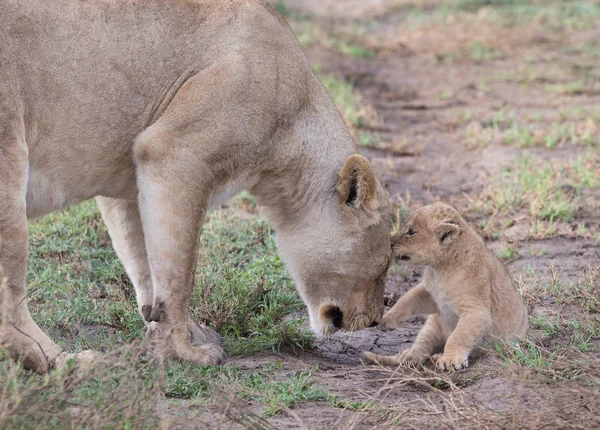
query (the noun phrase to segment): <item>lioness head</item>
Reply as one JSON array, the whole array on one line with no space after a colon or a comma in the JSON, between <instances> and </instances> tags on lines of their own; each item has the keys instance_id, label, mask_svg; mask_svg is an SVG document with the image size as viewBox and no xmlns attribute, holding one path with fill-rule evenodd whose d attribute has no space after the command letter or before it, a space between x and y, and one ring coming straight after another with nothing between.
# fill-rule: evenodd
<instances>
[{"instance_id":1,"label":"lioness head","mask_svg":"<svg viewBox=\"0 0 600 430\"><path fill-rule=\"evenodd\" d=\"M348 157L338 174L337 185L326 198L324 204L315 204L306 209L307 213L293 230L277 236L278 246L297 285L298 290L308 309L312 329L318 336L328 336L339 329L356 330L376 325L382 317L384 285L388 267L391 260L389 206L387 193L377 181L367 159L357 154Z\"/></svg>"},{"instance_id":2,"label":"lioness head","mask_svg":"<svg viewBox=\"0 0 600 430\"><path fill-rule=\"evenodd\" d=\"M405 261L418 265L436 265L444 261L450 255L449 250L454 240L462 234L465 226L465 222L456 209L449 205L440 202L420 208L410 215L403 229L392 237L392 250L396 260Z\"/></svg>"}]
</instances>

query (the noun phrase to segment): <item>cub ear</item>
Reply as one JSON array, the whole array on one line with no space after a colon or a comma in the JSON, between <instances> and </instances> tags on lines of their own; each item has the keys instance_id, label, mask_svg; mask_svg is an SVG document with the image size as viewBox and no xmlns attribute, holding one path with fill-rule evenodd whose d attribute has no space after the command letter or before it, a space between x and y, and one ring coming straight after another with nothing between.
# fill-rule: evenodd
<instances>
[{"instance_id":1,"label":"cub ear","mask_svg":"<svg viewBox=\"0 0 600 430\"><path fill-rule=\"evenodd\" d=\"M452 219L448 219L438 224L435 229L435 232L439 239L441 243L447 244L451 243L454 239L460 235L462 230L458 222Z\"/></svg>"},{"instance_id":2,"label":"cub ear","mask_svg":"<svg viewBox=\"0 0 600 430\"><path fill-rule=\"evenodd\" d=\"M376 198L376 182L374 173L368 160L364 157L358 154L353 154L346 159L342 168L338 174L337 191L340 204L344 204L351 207L358 208L371 208Z\"/></svg>"}]
</instances>

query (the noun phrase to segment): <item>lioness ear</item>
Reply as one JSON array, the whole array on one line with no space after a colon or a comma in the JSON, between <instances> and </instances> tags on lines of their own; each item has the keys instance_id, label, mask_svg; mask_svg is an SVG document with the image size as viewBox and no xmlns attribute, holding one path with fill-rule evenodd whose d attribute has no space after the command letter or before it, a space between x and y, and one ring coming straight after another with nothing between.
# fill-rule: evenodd
<instances>
[{"instance_id":1,"label":"lioness ear","mask_svg":"<svg viewBox=\"0 0 600 430\"><path fill-rule=\"evenodd\" d=\"M338 174L338 180L336 189L338 194L339 202L346 205L357 208L370 208L376 197L376 182L374 173L368 160L364 157L358 154L353 154L347 158L342 168Z\"/></svg>"},{"instance_id":2,"label":"lioness ear","mask_svg":"<svg viewBox=\"0 0 600 430\"><path fill-rule=\"evenodd\" d=\"M439 239L441 243L447 244L453 241L461 232L461 228L458 222L451 219L448 219L441 223L436 226L435 232Z\"/></svg>"}]
</instances>

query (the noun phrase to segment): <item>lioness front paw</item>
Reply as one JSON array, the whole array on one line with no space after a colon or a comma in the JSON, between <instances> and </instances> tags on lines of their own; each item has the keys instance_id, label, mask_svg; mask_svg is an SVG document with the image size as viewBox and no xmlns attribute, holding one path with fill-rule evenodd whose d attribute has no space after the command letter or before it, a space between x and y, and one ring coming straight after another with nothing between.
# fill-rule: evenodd
<instances>
[{"instance_id":1,"label":"lioness front paw","mask_svg":"<svg viewBox=\"0 0 600 430\"><path fill-rule=\"evenodd\" d=\"M199 351L195 351L195 361L191 360L185 360L190 361L200 365L220 365L224 363L226 358L226 354L223 348L218 345L214 344L205 344L200 346L193 346L194 348L198 348Z\"/></svg>"},{"instance_id":2,"label":"lioness front paw","mask_svg":"<svg viewBox=\"0 0 600 430\"><path fill-rule=\"evenodd\" d=\"M190 333L191 337L191 345L210 344L215 344L220 346L224 346L224 342L220 335L213 329L201 323L190 317L188 323L188 329Z\"/></svg>"},{"instance_id":3,"label":"lioness front paw","mask_svg":"<svg viewBox=\"0 0 600 430\"><path fill-rule=\"evenodd\" d=\"M457 370L468 367L468 354L460 353L444 353L437 359L436 363L436 367L441 370Z\"/></svg>"},{"instance_id":4,"label":"lioness front paw","mask_svg":"<svg viewBox=\"0 0 600 430\"><path fill-rule=\"evenodd\" d=\"M217 365L223 363L226 355L222 347L214 342L220 340L219 336L209 328L196 323L195 325L190 321L187 325L169 326L163 323L159 323L153 322L149 324L146 335L148 342L148 347L151 353L158 358L169 356L178 361L187 362L200 365ZM209 340L213 341L208 343L200 343ZM214 333L211 339L210 333Z\"/></svg>"}]
</instances>

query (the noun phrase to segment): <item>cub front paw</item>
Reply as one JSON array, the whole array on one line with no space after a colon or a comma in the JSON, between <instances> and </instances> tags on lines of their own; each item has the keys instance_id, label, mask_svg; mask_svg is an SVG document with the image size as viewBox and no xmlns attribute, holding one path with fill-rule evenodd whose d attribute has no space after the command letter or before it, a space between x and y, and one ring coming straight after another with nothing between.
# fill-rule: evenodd
<instances>
[{"instance_id":1,"label":"cub front paw","mask_svg":"<svg viewBox=\"0 0 600 430\"><path fill-rule=\"evenodd\" d=\"M427 360L428 356L418 351L411 349L407 349L409 350L402 351L398 356L399 363L402 365L412 367L420 366Z\"/></svg>"},{"instance_id":2,"label":"cub front paw","mask_svg":"<svg viewBox=\"0 0 600 430\"><path fill-rule=\"evenodd\" d=\"M469 367L468 366L468 354L460 353L444 353L437 359L436 363L436 367L441 370L457 370Z\"/></svg>"}]
</instances>

